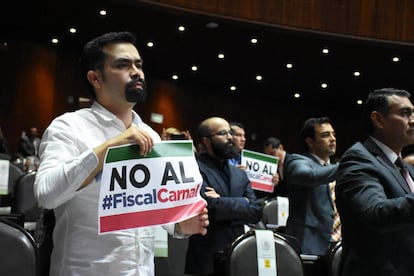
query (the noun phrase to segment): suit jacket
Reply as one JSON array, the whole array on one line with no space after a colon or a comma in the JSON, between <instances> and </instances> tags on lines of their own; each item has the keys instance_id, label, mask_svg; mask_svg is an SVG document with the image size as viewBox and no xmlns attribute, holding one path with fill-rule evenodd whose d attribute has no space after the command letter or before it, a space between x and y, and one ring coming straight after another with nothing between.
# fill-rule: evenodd
<instances>
[{"instance_id":1,"label":"suit jacket","mask_svg":"<svg viewBox=\"0 0 414 276\"><path fill-rule=\"evenodd\" d=\"M262 202L256 199L249 180L245 172L234 166L227 164L219 164L207 154L205 153L199 156L198 162L201 173L203 177L203 186L201 190L201 194L207 201L210 225L206 236L196 235L192 235L189 239L185 269L185 274L210 274L214 272L214 259L217 252L223 251L226 246L232 242L239 236L244 234L244 225L248 223L256 223L262 218ZM216 192L220 194L220 198L209 198L204 195L207 186L213 187Z\"/></svg>"},{"instance_id":2,"label":"suit jacket","mask_svg":"<svg viewBox=\"0 0 414 276\"><path fill-rule=\"evenodd\" d=\"M342 224L343 262L343 275L408 276L414 275L414 194L410 192L409 188L398 169L371 139L367 139L364 144L356 143L343 155L340 164L336 189L336 201ZM413 168L409 168L410 175L414 176Z\"/></svg>"},{"instance_id":3,"label":"suit jacket","mask_svg":"<svg viewBox=\"0 0 414 276\"><path fill-rule=\"evenodd\" d=\"M338 165L334 165L322 166L317 159L310 154L305 155L291 154L285 165L284 175L287 186L289 201L289 215L285 233L296 238L298 241L302 254L324 255L329 248L333 224L334 210L333 204L330 192L329 183L335 179Z\"/></svg>"}]
</instances>

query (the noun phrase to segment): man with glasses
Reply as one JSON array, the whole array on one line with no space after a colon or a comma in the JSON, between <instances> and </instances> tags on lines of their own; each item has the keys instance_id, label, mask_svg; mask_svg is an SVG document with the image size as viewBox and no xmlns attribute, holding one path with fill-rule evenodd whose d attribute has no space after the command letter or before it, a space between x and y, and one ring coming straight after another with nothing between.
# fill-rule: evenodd
<instances>
[{"instance_id":1,"label":"man with glasses","mask_svg":"<svg viewBox=\"0 0 414 276\"><path fill-rule=\"evenodd\" d=\"M401 152L404 147L414 143L414 107L410 99L411 95L408 91L391 88L386 88L373 91L368 96L365 106L364 118L365 126L369 136L363 143L358 142L345 152L340 162L338 173L338 183L336 189L338 211L341 216L343 235L342 271L341 275L350 276L374 275L379 276L414 276L414 189L413 185L414 169L401 159Z\"/></svg>"},{"instance_id":2,"label":"man with glasses","mask_svg":"<svg viewBox=\"0 0 414 276\"><path fill-rule=\"evenodd\" d=\"M210 224L207 235L194 235L189 238L189 242L186 260L185 274L210 275L214 273L214 260L216 253L223 250L225 246L234 241L236 238L244 233L244 224L256 224L262 218L262 205L261 201L257 200L245 172L229 164L228 160L232 155L234 150L233 133L228 122L224 118L213 117L205 120L199 125L198 132L200 137L200 141L205 149L198 157L198 161L201 173L203 177L203 185L201 193L208 203L209 218Z\"/></svg>"}]
</instances>

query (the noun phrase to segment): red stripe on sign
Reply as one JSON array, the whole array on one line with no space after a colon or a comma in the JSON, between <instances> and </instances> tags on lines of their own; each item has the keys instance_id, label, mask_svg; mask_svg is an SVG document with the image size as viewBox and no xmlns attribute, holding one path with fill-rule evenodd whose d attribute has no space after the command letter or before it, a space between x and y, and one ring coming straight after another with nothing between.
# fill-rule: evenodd
<instances>
[{"instance_id":1,"label":"red stripe on sign","mask_svg":"<svg viewBox=\"0 0 414 276\"><path fill-rule=\"evenodd\" d=\"M269 185L258 182L253 182L252 180L251 185L252 189L257 190L269 192L273 192L274 187L273 185Z\"/></svg>"},{"instance_id":2,"label":"red stripe on sign","mask_svg":"<svg viewBox=\"0 0 414 276\"><path fill-rule=\"evenodd\" d=\"M108 216L100 217L100 233L141 227L165 224L178 222L184 220L184 218L189 218L200 213L206 206L206 202L202 199L197 202L192 204L179 206L172 208L153 210Z\"/></svg>"}]
</instances>

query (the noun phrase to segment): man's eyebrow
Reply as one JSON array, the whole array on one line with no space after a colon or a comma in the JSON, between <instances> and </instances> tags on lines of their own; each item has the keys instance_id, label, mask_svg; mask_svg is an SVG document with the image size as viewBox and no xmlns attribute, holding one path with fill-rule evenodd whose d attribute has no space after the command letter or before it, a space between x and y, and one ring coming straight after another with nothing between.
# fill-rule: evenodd
<instances>
[{"instance_id":1,"label":"man's eyebrow","mask_svg":"<svg viewBox=\"0 0 414 276\"><path fill-rule=\"evenodd\" d=\"M412 113L414 113L414 107L405 106L401 108L400 109L401 112L405 112L410 111Z\"/></svg>"},{"instance_id":2,"label":"man's eyebrow","mask_svg":"<svg viewBox=\"0 0 414 276\"><path fill-rule=\"evenodd\" d=\"M140 59L133 59L125 57L117 57L119 58L115 58L114 61L115 62L132 62L137 63L135 62L143 63L143 59L139 58Z\"/></svg>"}]
</instances>

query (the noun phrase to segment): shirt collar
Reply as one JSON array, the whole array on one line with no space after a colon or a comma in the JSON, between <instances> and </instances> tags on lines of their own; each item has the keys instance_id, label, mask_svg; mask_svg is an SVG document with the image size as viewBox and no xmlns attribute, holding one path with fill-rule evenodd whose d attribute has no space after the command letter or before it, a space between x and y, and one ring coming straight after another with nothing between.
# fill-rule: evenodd
<instances>
[{"instance_id":1,"label":"shirt collar","mask_svg":"<svg viewBox=\"0 0 414 276\"><path fill-rule=\"evenodd\" d=\"M383 152L392 163L396 163L395 162L400 155L398 155L386 145L385 144L381 142L377 139L371 136L370 137L374 142Z\"/></svg>"},{"instance_id":2,"label":"shirt collar","mask_svg":"<svg viewBox=\"0 0 414 276\"><path fill-rule=\"evenodd\" d=\"M326 165L330 165L330 161L329 158L327 162L326 162L316 155L312 153L311 154L322 166Z\"/></svg>"},{"instance_id":3,"label":"shirt collar","mask_svg":"<svg viewBox=\"0 0 414 276\"><path fill-rule=\"evenodd\" d=\"M120 121L121 120L103 106L99 103L96 101L94 101L91 107L92 110L105 121L119 120ZM142 120L138 114L133 110L132 111L132 123L138 126L139 125L142 123Z\"/></svg>"}]
</instances>

